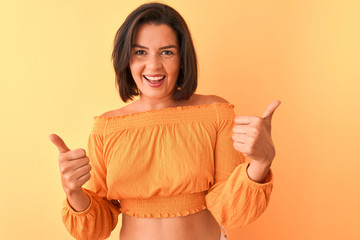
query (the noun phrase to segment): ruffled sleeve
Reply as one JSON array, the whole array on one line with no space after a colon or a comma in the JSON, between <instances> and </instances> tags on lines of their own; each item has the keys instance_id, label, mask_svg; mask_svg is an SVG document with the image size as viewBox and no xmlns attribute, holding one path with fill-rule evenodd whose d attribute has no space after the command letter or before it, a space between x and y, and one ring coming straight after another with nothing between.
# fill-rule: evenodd
<instances>
[{"instance_id":1,"label":"ruffled sleeve","mask_svg":"<svg viewBox=\"0 0 360 240\"><path fill-rule=\"evenodd\" d=\"M219 224L229 229L239 228L254 221L263 213L268 205L273 184L273 176L271 170L265 183L261 184L253 181L247 176L247 168L250 164L246 162L243 154L235 150L233 146L232 131L234 125L235 113L232 107L218 109L218 129L214 155L215 159L215 164L214 183L210 188L205 198L207 207Z\"/></svg>"},{"instance_id":2,"label":"ruffled sleeve","mask_svg":"<svg viewBox=\"0 0 360 240\"><path fill-rule=\"evenodd\" d=\"M72 236L79 240L98 239L104 239L110 236L111 232L117 225L120 205L118 201L107 199L106 168L106 164L103 158L103 130L106 123L96 119L92 132L89 137L87 155L90 160L90 164L92 168L90 180L85 184L83 188L90 198L91 202L89 206L85 211L77 212L72 209L67 200L64 201L62 212L63 223Z\"/></svg>"}]
</instances>

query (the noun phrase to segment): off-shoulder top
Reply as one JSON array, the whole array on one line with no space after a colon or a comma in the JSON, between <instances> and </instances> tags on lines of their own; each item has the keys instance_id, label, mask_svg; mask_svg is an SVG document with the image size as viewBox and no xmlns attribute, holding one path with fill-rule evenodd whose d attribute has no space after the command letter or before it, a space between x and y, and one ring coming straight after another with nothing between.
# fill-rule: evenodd
<instances>
[{"instance_id":1,"label":"off-shoulder top","mask_svg":"<svg viewBox=\"0 0 360 240\"><path fill-rule=\"evenodd\" d=\"M271 170L266 182L262 184L252 181L247 174L248 163L242 153L235 150L233 146L232 133L235 118L234 105L223 102L218 102L209 104L168 108L111 117L99 116L94 117L94 124L89 138L87 154L92 167L90 180L84 185L84 189L91 199L90 207L82 212L75 212L65 199L62 213L64 224L72 235L78 239L103 239L108 237L117 224L118 214L121 212L132 216L144 218L158 218L184 216L206 209L210 211L219 224L227 228L237 228L255 220L267 207L272 189L273 179Z\"/></svg>"}]
</instances>

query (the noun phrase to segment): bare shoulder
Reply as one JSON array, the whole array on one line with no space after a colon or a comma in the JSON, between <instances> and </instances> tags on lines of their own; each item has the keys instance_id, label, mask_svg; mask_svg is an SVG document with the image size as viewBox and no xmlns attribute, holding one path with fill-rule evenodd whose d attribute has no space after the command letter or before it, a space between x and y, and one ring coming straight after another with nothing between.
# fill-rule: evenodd
<instances>
[{"instance_id":1,"label":"bare shoulder","mask_svg":"<svg viewBox=\"0 0 360 240\"><path fill-rule=\"evenodd\" d=\"M101 116L106 117L111 117L116 116L115 112L118 110L111 110L106 112L102 114L101 115Z\"/></svg>"},{"instance_id":2,"label":"bare shoulder","mask_svg":"<svg viewBox=\"0 0 360 240\"><path fill-rule=\"evenodd\" d=\"M219 102L230 103L227 100L219 96L215 95L208 95L194 94L193 99L194 105L209 104Z\"/></svg>"}]
</instances>

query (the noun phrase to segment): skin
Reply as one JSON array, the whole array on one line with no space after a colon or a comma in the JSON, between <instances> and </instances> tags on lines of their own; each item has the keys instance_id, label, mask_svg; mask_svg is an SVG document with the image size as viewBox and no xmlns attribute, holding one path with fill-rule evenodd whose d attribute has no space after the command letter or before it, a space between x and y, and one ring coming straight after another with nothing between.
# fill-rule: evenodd
<instances>
[{"instance_id":1,"label":"skin","mask_svg":"<svg viewBox=\"0 0 360 240\"><path fill-rule=\"evenodd\" d=\"M168 25L143 24L136 29L132 53L132 57L129 65L133 77L141 93L139 99L122 108L104 113L103 116L115 116L157 109L181 106L208 104L215 102L227 102L218 96L208 96L195 94L187 101L173 101L172 96L180 68L179 48L176 34ZM205 240L220 240L221 229L209 210L205 210L186 216L170 218L137 218L122 213L122 226L120 234L121 240L161 240L165 239L180 240L190 239ZM253 116L236 116L233 131L233 145L236 150L241 152L252 160L247 170L249 178L262 184L266 178L275 155L275 151L271 136L271 121L273 113L281 102L277 100L270 103L261 117ZM59 165L62 185L69 203L75 211L83 211L87 209L90 203L90 199L81 187L90 179L91 165L84 149L70 150L59 136L52 133L49 137L59 151ZM165 76L162 85L157 88L150 87L146 81L144 75L155 76Z\"/></svg>"},{"instance_id":2,"label":"skin","mask_svg":"<svg viewBox=\"0 0 360 240\"><path fill-rule=\"evenodd\" d=\"M159 25L151 24L142 24L136 28L133 42L132 55L129 65L133 78L140 92L140 97L137 102L137 110L143 111L179 105L173 100L171 94L174 90L180 69L180 58L179 54L180 50L176 34L172 28L164 24ZM157 88L150 87L145 77L146 76L152 76L154 75L161 76L165 76L165 77L161 86Z\"/></svg>"}]
</instances>

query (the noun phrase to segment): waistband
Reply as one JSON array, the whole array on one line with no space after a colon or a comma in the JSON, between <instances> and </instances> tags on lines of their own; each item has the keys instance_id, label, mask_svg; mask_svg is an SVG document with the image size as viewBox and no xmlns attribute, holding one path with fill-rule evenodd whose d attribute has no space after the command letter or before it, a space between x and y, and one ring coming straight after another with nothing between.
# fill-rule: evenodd
<instances>
[{"instance_id":1,"label":"waistband","mask_svg":"<svg viewBox=\"0 0 360 240\"><path fill-rule=\"evenodd\" d=\"M205 200L206 191L203 192L170 196L162 197L157 197L146 199L120 199L120 211L128 215L137 217L150 218L160 218L171 217L184 216L195 213L202 210L207 208Z\"/></svg>"}]
</instances>

